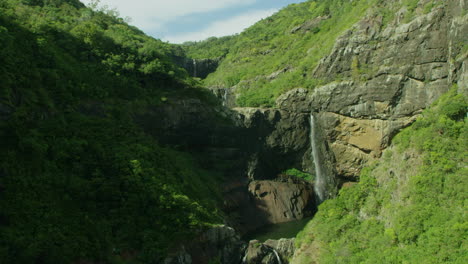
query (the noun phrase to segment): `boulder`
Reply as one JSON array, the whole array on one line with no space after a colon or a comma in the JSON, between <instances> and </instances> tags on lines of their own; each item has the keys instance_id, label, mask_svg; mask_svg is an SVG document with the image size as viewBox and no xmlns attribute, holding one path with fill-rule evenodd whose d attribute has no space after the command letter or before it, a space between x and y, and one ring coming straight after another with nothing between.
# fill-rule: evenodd
<instances>
[{"instance_id":1,"label":"boulder","mask_svg":"<svg viewBox=\"0 0 468 264\"><path fill-rule=\"evenodd\" d=\"M279 223L299 220L307 216L311 216L315 210L316 206L314 191L312 184L306 181L299 180L295 182L293 180L283 181L262 180L260 181L253 181L250 183L248 188L250 193L254 198L254 203L257 208L263 217L269 223Z\"/></svg>"}]
</instances>

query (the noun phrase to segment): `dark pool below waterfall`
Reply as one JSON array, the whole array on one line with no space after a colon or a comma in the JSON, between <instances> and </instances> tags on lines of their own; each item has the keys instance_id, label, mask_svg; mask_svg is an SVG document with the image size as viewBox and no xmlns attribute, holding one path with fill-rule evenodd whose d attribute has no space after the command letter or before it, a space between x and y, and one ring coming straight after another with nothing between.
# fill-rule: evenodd
<instances>
[{"instance_id":1,"label":"dark pool below waterfall","mask_svg":"<svg viewBox=\"0 0 468 264\"><path fill-rule=\"evenodd\" d=\"M292 238L296 236L305 226L313 217L308 217L310 218L305 218L301 220L284 223L269 225L256 230L243 236L242 239L245 241L249 241L255 239L263 242L269 239Z\"/></svg>"}]
</instances>

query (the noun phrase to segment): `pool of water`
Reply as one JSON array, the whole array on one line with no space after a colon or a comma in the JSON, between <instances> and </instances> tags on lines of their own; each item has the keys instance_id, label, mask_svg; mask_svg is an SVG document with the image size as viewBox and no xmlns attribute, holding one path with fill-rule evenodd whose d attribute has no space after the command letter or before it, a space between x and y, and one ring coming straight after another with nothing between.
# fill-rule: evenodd
<instances>
[{"instance_id":1,"label":"pool of water","mask_svg":"<svg viewBox=\"0 0 468 264\"><path fill-rule=\"evenodd\" d=\"M292 238L296 236L305 226L313 217L308 217L310 218L305 218L301 220L290 222L270 225L263 227L245 235L242 238L243 240L248 241L255 239L263 242L269 239Z\"/></svg>"}]
</instances>

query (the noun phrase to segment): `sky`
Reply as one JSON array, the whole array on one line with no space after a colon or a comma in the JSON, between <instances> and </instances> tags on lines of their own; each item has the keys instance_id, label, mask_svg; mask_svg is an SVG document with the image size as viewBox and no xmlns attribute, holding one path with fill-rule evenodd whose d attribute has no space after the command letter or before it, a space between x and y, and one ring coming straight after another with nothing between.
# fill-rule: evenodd
<instances>
[{"instance_id":1,"label":"sky","mask_svg":"<svg viewBox=\"0 0 468 264\"><path fill-rule=\"evenodd\" d=\"M132 21L129 23L139 28L149 35L156 38L173 43L182 43L186 41L200 41L212 36L219 37L239 33L256 22L271 15L289 4L294 3L304 2L304 0L130 0L100 0L100 6L106 6L119 12L121 17L129 17ZM96 0L81 0L83 3L88 4Z\"/></svg>"}]
</instances>

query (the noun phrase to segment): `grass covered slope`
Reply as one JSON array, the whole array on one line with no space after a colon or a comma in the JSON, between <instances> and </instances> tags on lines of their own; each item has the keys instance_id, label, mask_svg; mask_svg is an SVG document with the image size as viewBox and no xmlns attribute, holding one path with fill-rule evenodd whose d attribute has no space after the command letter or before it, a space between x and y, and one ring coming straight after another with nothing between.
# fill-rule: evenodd
<instances>
[{"instance_id":1,"label":"grass covered slope","mask_svg":"<svg viewBox=\"0 0 468 264\"><path fill-rule=\"evenodd\" d=\"M298 236L297 243L299 249L293 263L461 263L465 263L468 250L466 240L468 233L466 210L468 175L467 163L468 149L467 99L457 93L455 88L441 98L410 127L404 130L394 138L392 147L385 151L382 159L362 172L359 183L351 187L343 188L336 199L330 200L321 205L316 216Z\"/></svg>"},{"instance_id":2,"label":"grass covered slope","mask_svg":"<svg viewBox=\"0 0 468 264\"><path fill-rule=\"evenodd\" d=\"M234 93L238 106L270 107L275 105L275 99L281 94L294 88L304 88L311 89L336 81L343 80L358 81L371 71L371 67L366 69L364 61L359 62L356 58L337 62L350 64L353 71L353 78L348 78L345 73L345 69L337 69L332 78L323 74L317 74L316 70L322 59L328 57L334 46L339 46L340 37L354 30L358 22L368 23L368 19L374 19L379 26L379 30L395 23L406 23L412 21L417 16L429 13L433 8L448 3L438 0L391 0L387 1L377 0L310 0L297 4L292 4L273 15L253 25L240 34L227 38L211 38L205 41L194 43L188 43L182 46L187 52L188 56L195 58L212 58L220 56L224 58L215 72L209 75L204 81L205 86L216 89L232 88L228 93ZM363 39L354 39L350 41L359 42ZM377 44L374 38L369 44ZM346 49L345 54L352 51ZM352 52L359 53L358 49Z\"/></svg>"},{"instance_id":3,"label":"grass covered slope","mask_svg":"<svg viewBox=\"0 0 468 264\"><path fill-rule=\"evenodd\" d=\"M212 54L220 55L226 52L226 46L229 46L229 50L217 71L207 77L205 81L206 86L215 87L231 87L237 85L237 93L241 93L237 103L241 106L272 106L276 97L287 90L298 87L313 88L322 82L309 76L320 60L330 52L336 39L345 31L362 18L368 8L376 4L378 0L362 0L358 1L340 0L323 0L321 1L307 1L303 3L290 5L268 18L264 19L233 38L210 39L196 44L190 43L187 48L189 56L196 57ZM275 78L267 77L276 72Z\"/></svg>"},{"instance_id":4,"label":"grass covered slope","mask_svg":"<svg viewBox=\"0 0 468 264\"><path fill-rule=\"evenodd\" d=\"M191 81L184 70L174 66L171 59L178 51L173 47L151 38L127 24L112 12L103 10L96 11L86 8L78 1L31 1L7 0L0 3L0 139L0 263L72 263L82 261L109 263L152 263L161 261L169 247L208 225L220 221L217 211L217 186L218 176L199 167L190 155L161 145L134 123L133 114L155 105L168 103L166 96L192 97L205 98L204 92L190 87Z\"/></svg>"}]
</instances>

